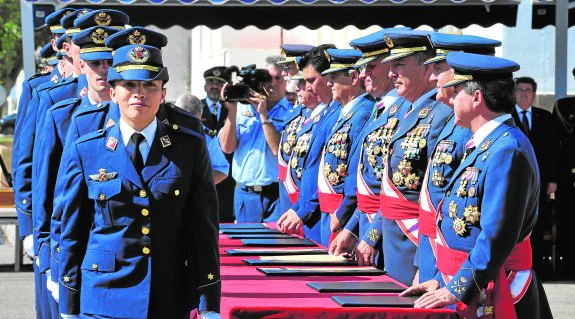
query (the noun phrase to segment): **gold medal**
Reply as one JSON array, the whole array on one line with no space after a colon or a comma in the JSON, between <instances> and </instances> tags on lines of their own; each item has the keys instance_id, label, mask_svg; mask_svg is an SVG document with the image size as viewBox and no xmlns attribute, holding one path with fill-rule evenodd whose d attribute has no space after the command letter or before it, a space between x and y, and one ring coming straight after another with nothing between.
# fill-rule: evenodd
<instances>
[{"instance_id":1,"label":"gold medal","mask_svg":"<svg viewBox=\"0 0 575 319\"><path fill-rule=\"evenodd\" d=\"M426 145L426 141L423 137L420 141L419 139L419 148L424 148Z\"/></svg>"},{"instance_id":2,"label":"gold medal","mask_svg":"<svg viewBox=\"0 0 575 319\"><path fill-rule=\"evenodd\" d=\"M458 235L463 237L466 232L466 224L464 220L460 218L456 217L453 221L453 229L456 233Z\"/></svg>"},{"instance_id":3,"label":"gold medal","mask_svg":"<svg viewBox=\"0 0 575 319\"><path fill-rule=\"evenodd\" d=\"M471 186L468 191L468 196L470 197L474 197L476 193L476 190L474 186Z\"/></svg>"},{"instance_id":4,"label":"gold medal","mask_svg":"<svg viewBox=\"0 0 575 319\"><path fill-rule=\"evenodd\" d=\"M455 201L452 201L449 205L448 209L449 217L453 219L454 218L457 216L457 205Z\"/></svg>"},{"instance_id":5,"label":"gold medal","mask_svg":"<svg viewBox=\"0 0 575 319\"><path fill-rule=\"evenodd\" d=\"M381 147L378 145L376 145L373 149L373 151L375 155L379 155L381 151Z\"/></svg>"},{"instance_id":6,"label":"gold medal","mask_svg":"<svg viewBox=\"0 0 575 319\"><path fill-rule=\"evenodd\" d=\"M446 154L444 161L445 163L449 165L453 160L453 159L452 155L448 154Z\"/></svg>"}]
</instances>

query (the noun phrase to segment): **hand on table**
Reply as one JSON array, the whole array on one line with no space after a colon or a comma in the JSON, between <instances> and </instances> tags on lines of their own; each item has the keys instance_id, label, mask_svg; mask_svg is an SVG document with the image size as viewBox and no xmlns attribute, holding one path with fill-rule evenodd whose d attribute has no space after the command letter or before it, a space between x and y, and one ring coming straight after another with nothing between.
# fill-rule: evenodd
<instances>
[{"instance_id":1,"label":"hand on table","mask_svg":"<svg viewBox=\"0 0 575 319\"><path fill-rule=\"evenodd\" d=\"M281 216L277 222L277 226L280 231L287 234L299 234L303 226L303 222L296 213L296 212L290 209Z\"/></svg>"},{"instance_id":2,"label":"hand on table","mask_svg":"<svg viewBox=\"0 0 575 319\"><path fill-rule=\"evenodd\" d=\"M375 257L377 253L377 250L362 240L357 247L355 251L356 258L358 262L358 265L363 266L371 266L369 265L375 266Z\"/></svg>"},{"instance_id":3,"label":"hand on table","mask_svg":"<svg viewBox=\"0 0 575 319\"><path fill-rule=\"evenodd\" d=\"M337 235L331 243L329 247L329 254L338 256L343 253L347 253L352 254L357 243L357 238L353 234L346 230L343 230Z\"/></svg>"}]
</instances>

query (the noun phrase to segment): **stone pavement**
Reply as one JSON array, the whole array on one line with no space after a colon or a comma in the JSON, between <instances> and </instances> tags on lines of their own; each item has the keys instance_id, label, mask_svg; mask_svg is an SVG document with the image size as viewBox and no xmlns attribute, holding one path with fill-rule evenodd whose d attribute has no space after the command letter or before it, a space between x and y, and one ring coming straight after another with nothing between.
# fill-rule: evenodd
<instances>
[{"instance_id":1,"label":"stone pavement","mask_svg":"<svg viewBox=\"0 0 575 319\"><path fill-rule=\"evenodd\" d=\"M0 243L0 319L30 319L35 318L34 307L34 288L32 266L29 258L25 255L24 260L23 272L13 273L13 264L14 260L13 245L5 241ZM552 310L555 319L570 319L574 317L575 309L575 281L565 281L563 282L546 282L544 285ZM4 235L0 232L0 238Z\"/></svg>"}]
</instances>

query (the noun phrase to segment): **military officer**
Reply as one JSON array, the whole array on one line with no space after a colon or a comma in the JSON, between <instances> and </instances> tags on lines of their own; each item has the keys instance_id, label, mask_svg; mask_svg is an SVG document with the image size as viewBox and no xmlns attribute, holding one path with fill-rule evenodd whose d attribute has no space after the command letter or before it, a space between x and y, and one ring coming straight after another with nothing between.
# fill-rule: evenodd
<instances>
[{"instance_id":1,"label":"military officer","mask_svg":"<svg viewBox=\"0 0 575 319\"><path fill-rule=\"evenodd\" d=\"M420 195L420 209L418 222L420 227L418 251L416 257L416 263L419 268L419 282L424 282L434 278L436 274L435 222L439 205L445 191L444 187L450 180L452 174L461 161L465 150L464 144L471 138L472 134L468 129L460 126L455 126L454 119L456 119L452 113L445 127L440 134L435 150L431 154L430 162L425 176ZM445 62L448 51L461 51L473 53L493 55L496 47L500 46L502 42L481 37L466 35L433 33L428 37L437 55L424 63L433 65L434 69L429 80L437 82L437 100L453 108L450 99L453 87L445 88L441 87L453 79L453 69Z\"/></svg>"},{"instance_id":2,"label":"military officer","mask_svg":"<svg viewBox=\"0 0 575 319\"><path fill-rule=\"evenodd\" d=\"M338 214L337 209L342 201L344 182L349 176L353 176L355 169L349 166L349 155L352 145L366 121L372 109L374 101L372 97L363 91L358 71L354 67L356 62L361 56L361 52L353 49L328 49L325 54L329 56L330 68L322 72L322 76L327 77L328 85L332 89L333 99L343 105L334 126L327 135L320 161L318 176L318 192L320 208L322 212L321 221L321 243L326 247L336 234L345 224L350 216L343 214Z\"/></svg>"},{"instance_id":3,"label":"military officer","mask_svg":"<svg viewBox=\"0 0 575 319\"><path fill-rule=\"evenodd\" d=\"M291 207L292 203L288 194L286 182L286 177L289 165L288 164L291 155L296 142L296 136L302 127L303 123L308 117L311 109L315 108L319 102L309 106L299 103L292 108L287 114L281 130L280 145L278 152L278 177L280 181L279 190L279 208L282 213L286 211ZM278 63L287 68L292 68L289 66L296 63L296 58L298 55L301 57L314 47L308 45L290 44L285 44L281 46L281 52L285 59Z\"/></svg>"},{"instance_id":4,"label":"military officer","mask_svg":"<svg viewBox=\"0 0 575 319\"><path fill-rule=\"evenodd\" d=\"M161 51L155 47L137 44L121 47L115 51L114 62L108 73L112 100L119 106L121 115L118 124L80 137L70 151L70 161L66 174L60 257L60 311L64 314L86 317L135 318L189 318L191 309L198 308L201 314L219 312L221 283L219 275L217 199L204 137L187 128L163 124L156 116L165 94L164 83L168 81L168 73L162 62Z\"/></svg>"},{"instance_id":5,"label":"military officer","mask_svg":"<svg viewBox=\"0 0 575 319\"><path fill-rule=\"evenodd\" d=\"M404 117L389 143L389 150L384 167L380 197L380 214L375 217L362 241L373 244L383 235L383 250L385 268L390 276L405 284L411 284L416 274L417 269L414 265L414 259L418 242L418 226L417 219L419 211L418 199L424 173L427 168L428 158L435 145L438 136L452 111L448 106L433 100L436 92L435 83L429 80L433 69L431 65L424 65L425 61L434 55L427 37L429 32L419 31L398 31L386 33L383 38L391 49L391 54L382 61L390 63L390 75L393 79L399 95L406 99L409 103L400 116ZM355 252L361 255L360 260L367 260L365 254L371 255L371 263L375 254L368 249Z\"/></svg>"},{"instance_id":6,"label":"military officer","mask_svg":"<svg viewBox=\"0 0 575 319\"><path fill-rule=\"evenodd\" d=\"M409 30L406 28L399 28L395 29L384 29L363 37L351 41L349 45L362 51L362 57L355 65L363 71L359 75L363 77L367 92L378 100L374 105L374 109L362 132L361 136L351 148L350 159L350 165L358 167L357 179L346 179L344 199L338 209L353 214L345 226L345 231L339 233L330 246L330 252L337 255L343 252L351 252L355 247L358 237L362 238L373 218L379 209L379 195L385 154L387 146L401 119L399 109L404 100L398 100L397 92L393 88L393 82L389 76L389 63L380 63L383 59L389 55L389 48L384 40L384 33L395 30ZM357 248L362 249L364 243ZM362 186L358 191L358 185Z\"/></svg>"},{"instance_id":7,"label":"military officer","mask_svg":"<svg viewBox=\"0 0 575 319\"><path fill-rule=\"evenodd\" d=\"M297 200L288 211L283 214L278 221L278 229L285 233L295 233L312 239L317 242L321 242L321 213L318 194L317 182L321 154L328 134L334 126L340 112L341 104L332 99L331 89L327 84L327 78L320 74L331 66L326 54L325 50L336 47L330 44L324 44L314 48L304 55L297 63L302 72L295 77L300 81L298 95L302 100L303 105L313 105L315 100L319 103L313 110L321 109L314 116L306 128L309 134L296 136L296 146L300 137L302 137L301 143L305 146L291 156L297 160L290 159L287 163L298 162L295 168L290 167L290 176L294 178L291 189L293 198ZM319 120L314 122L315 117L319 115ZM298 170L302 175L298 179Z\"/></svg>"},{"instance_id":8,"label":"military officer","mask_svg":"<svg viewBox=\"0 0 575 319\"><path fill-rule=\"evenodd\" d=\"M553 318L542 285L531 268L531 253L529 235L537 220L537 210L540 182L534 151L527 138L515 125L510 113L513 109L513 73L521 68L515 62L490 56L459 52L449 52L446 60L455 72L454 79L443 86L455 86L452 97L455 113L455 125L467 127L473 132L473 137L466 144L465 158L455 171L445 189L446 193L439 208L440 219L437 224L437 266L440 273L433 279L412 287L404 293L428 291L415 302L415 307L432 308L447 306L456 308L460 314L467 317L526 318Z\"/></svg>"},{"instance_id":9,"label":"military officer","mask_svg":"<svg viewBox=\"0 0 575 319\"><path fill-rule=\"evenodd\" d=\"M40 262L40 268L46 271L48 279L47 287L56 295L58 290L53 288L57 282L57 265L53 269L51 265L55 259L51 258L51 221L54 205L54 198L60 195L61 188L56 187L59 167L72 114L79 109L105 102L110 100L109 92L110 88L106 81L107 72L112 60L111 50L103 45L108 36L119 30L107 27L92 27L80 32L73 37L74 44L80 47L81 71L86 77L88 84L88 93L81 99L77 98L67 99L59 102L47 110L42 131L37 140L36 144L39 149L34 158L35 165L33 191L36 196L33 208L35 239L39 248L38 254Z\"/></svg>"},{"instance_id":10,"label":"military officer","mask_svg":"<svg viewBox=\"0 0 575 319\"><path fill-rule=\"evenodd\" d=\"M82 100L72 99L81 105L71 118L57 175L56 190L62 190L65 181L64 177L69 160L69 150L79 137L99 129L110 128L118 123L120 116L119 108L114 102L110 101L94 104L81 104ZM167 46L167 37L160 33L141 27L134 27L112 34L107 38L105 43L108 48L115 50L123 46L131 44L145 44L160 48ZM161 104L156 117L165 124L177 128L182 126L201 134L201 124L199 119L171 104ZM62 208L62 191L55 193L50 230L51 247L52 256L51 260L52 280L58 283L59 252L60 226L63 207ZM57 294L57 290L53 290L52 294Z\"/></svg>"},{"instance_id":11,"label":"military officer","mask_svg":"<svg viewBox=\"0 0 575 319\"><path fill-rule=\"evenodd\" d=\"M303 55L312 50L315 47L311 45L297 44L283 44L280 46L281 54L285 59L277 63L284 67L284 75L286 76L293 77L297 75L299 70L298 61Z\"/></svg>"},{"instance_id":12,"label":"military officer","mask_svg":"<svg viewBox=\"0 0 575 319\"><path fill-rule=\"evenodd\" d=\"M43 60L44 64L44 73L51 73L58 64L58 59L51 43L48 43L41 48L40 52L40 56Z\"/></svg>"}]
</instances>

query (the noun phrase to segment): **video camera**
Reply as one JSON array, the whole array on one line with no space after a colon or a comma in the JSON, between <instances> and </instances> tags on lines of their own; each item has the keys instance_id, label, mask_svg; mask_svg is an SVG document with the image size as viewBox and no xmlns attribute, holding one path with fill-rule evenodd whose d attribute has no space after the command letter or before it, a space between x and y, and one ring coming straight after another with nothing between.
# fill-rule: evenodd
<instances>
[{"instance_id":1,"label":"video camera","mask_svg":"<svg viewBox=\"0 0 575 319\"><path fill-rule=\"evenodd\" d=\"M242 78L239 82L227 87L224 93L224 99L232 101L238 101L243 103L247 103L247 101L250 97L250 89L255 91L260 94L267 95L267 93L264 89L264 84L272 82L272 78L268 70L264 69L257 69L255 64L251 64L240 69L236 66L229 67L224 71L231 79L234 72L236 76Z\"/></svg>"}]
</instances>

